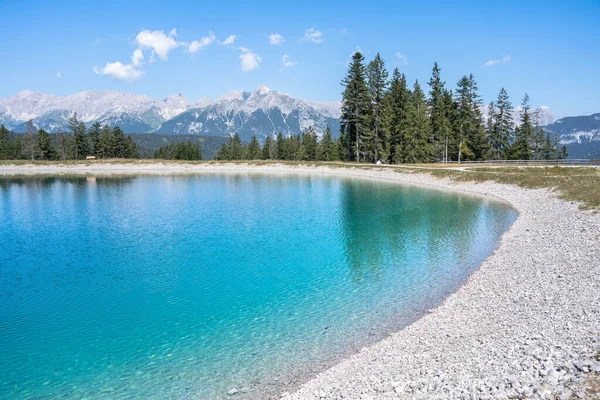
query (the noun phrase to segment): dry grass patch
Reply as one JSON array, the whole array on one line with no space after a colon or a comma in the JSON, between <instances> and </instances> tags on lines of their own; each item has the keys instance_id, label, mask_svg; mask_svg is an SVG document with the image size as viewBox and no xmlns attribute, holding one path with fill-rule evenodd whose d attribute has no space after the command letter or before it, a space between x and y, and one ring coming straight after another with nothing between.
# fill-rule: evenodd
<instances>
[{"instance_id":1,"label":"dry grass patch","mask_svg":"<svg viewBox=\"0 0 600 400\"><path fill-rule=\"evenodd\" d=\"M582 203L580 208L589 209L600 209L600 169L591 167L510 167L488 168L468 168L461 171L454 169L445 169L425 170L433 176L449 178L458 181L492 181L505 184L510 184L525 188L535 189L544 188L556 192L559 198Z\"/></svg>"}]
</instances>

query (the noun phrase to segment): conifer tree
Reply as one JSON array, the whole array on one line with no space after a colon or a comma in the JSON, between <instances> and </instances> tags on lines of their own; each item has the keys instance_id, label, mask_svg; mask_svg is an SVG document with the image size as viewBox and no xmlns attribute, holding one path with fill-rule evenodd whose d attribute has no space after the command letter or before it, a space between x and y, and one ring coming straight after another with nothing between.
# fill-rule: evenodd
<instances>
[{"instance_id":1,"label":"conifer tree","mask_svg":"<svg viewBox=\"0 0 600 400\"><path fill-rule=\"evenodd\" d=\"M300 134L296 135L291 135L289 139L288 149L289 153L289 160L294 160L298 161L303 159L303 153L302 140Z\"/></svg>"},{"instance_id":2,"label":"conifer tree","mask_svg":"<svg viewBox=\"0 0 600 400\"><path fill-rule=\"evenodd\" d=\"M458 139L458 161L465 160L480 160L486 157L488 149L488 142L485 135L481 111L481 100L477 92L478 89L477 84L472 74L468 76L464 76L459 80L456 91L457 99L456 98L457 106L456 126Z\"/></svg>"},{"instance_id":3,"label":"conifer tree","mask_svg":"<svg viewBox=\"0 0 600 400\"><path fill-rule=\"evenodd\" d=\"M487 140L490 145L490 154L491 158L496 158L496 150L493 145L495 124L496 122L496 107L494 101L491 101L486 108L487 118L485 128L485 132Z\"/></svg>"},{"instance_id":4,"label":"conifer tree","mask_svg":"<svg viewBox=\"0 0 600 400\"><path fill-rule=\"evenodd\" d=\"M403 153L403 162L410 163L425 163L431 161L432 151L428 136L429 128L429 120L426 99L417 79L414 85L410 100L411 104L408 115L408 128L404 134Z\"/></svg>"},{"instance_id":5,"label":"conifer tree","mask_svg":"<svg viewBox=\"0 0 600 400\"><path fill-rule=\"evenodd\" d=\"M230 151L228 144L222 144L215 157L216 160L229 160L231 159L229 149Z\"/></svg>"},{"instance_id":6,"label":"conifer tree","mask_svg":"<svg viewBox=\"0 0 600 400\"><path fill-rule=\"evenodd\" d=\"M188 142L174 142L159 148L154 154L154 158L169 160L184 160L193 161L202 159L202 154L200 146L198 143Z\"/></svg>"},{"instance_id":7,"label":"conifer tree","mask_svg":"<svg viewBox=\"0 0 600 400\"><path fill-rule=\"evenodd\" d=\"M238 133L235 132L234 136L229 138L229 160L240 160L244 159L244 150Z\"/></svg>"},{"instance_id":8,"label":"conifer tree","mask_svg":"<svg viewBox=\"0 0 600 400\"><path fill-rule=\"evenodd\" d=\"M453 127L456 120L457 108L456 104L453 98L451 90L444 89L442 96L442 105L444 113L444 117L442 119L439 127L438 144L438 158L440 149L441 148L441 159L444 163L450 161L453 152L452 149L456 148L456 142Z\"/></svg>"},{"instance_id":9,"label":"conifer tree","mask_svg":"<svg viewBox=\"0 0 600 400\"><path fill-rule=\"evenodd\" d=\"M393 74L390 85L389 94L389 107L388 109L390 114L387 120L390 137L390 162L397 164L403 162L405 142L405 135L408 128L408 116L412 106L410 99L411 96L410 91L407 87L407 83L405 75L400 73L398 68L394 68Z\"/></svg>"},{"instance_id":10,"label":"conifer tree","mask_svg":"<svg viewBox=\"0 0 600 400\"><path fill-rule=\"evenodd\" d=\"M56 159L57 155L57 150L53 144L52 139L49 134L43 129L38 129L38 138L39 158L42 160L52 160Z\"/></svg>"},{"instance_id":11,"label":"conifer tree","mask_svg":"<svg viewBox=\"0 0 600 400\"><path fill-rule=\"evenodd\" d=\"M331 129L327 126L324 132L321 140L319 144L319 160L324 161L333 161L334 159L333 153L335 149L334 144L332 140Z\"/></svg>"},{"instance_id":12,"label":"conifer tree","mask_svg":"<svg viewBox=\"0 0 600 400\"><path fill-rule=\"evenodd\" d=\"M92 124L88 132L89 138L90 140L88 145L90 153L96 155L98 143L101 131L101 124L98 122L94 122L96 123Z\"/></svg>"},{"instance_id":13,"label":"conifer tree","mask_svg":"<svg viewBox=\"0 0 600 400\"><path fill-rule=\"evenodd\" d=\"M39 153L39 148L38 144L37 131L31 119L26 123L25 132L22 139L21 144L23 155L26 159L34 160Z\"/></svg>"},{"instance_id":14,"label":"conifer tree","mask_svg":"<svg viewBox=\"0 0 600 400\"><path fill-rule=\"evenodd\" d=\"M3 160L10 159L11 152L8 131L5 127L3 123L0 127L0 159Z\"/></svg>"},{"instance_id":15,"label":"conifer tree","mask_svg":"<svg viewBox=\"0 0 600 400\"><path fill-rule=\"evenodd\" d=\"M122 130L119 126L115 126L112 128L113 142L113 147L112 151L113 157L121 158L125 158L124 155L126 153L127 147L125 136L124 132Z\"/></svg>"},{"instance_id":16,"label":"conifer tree","mask_svg":"<svg viewBox=\"0 0 600 400\"><path fill-rule=\"evenodd\" d=\"M100 133L96 149L96 156L100 158L110 158L115 157L114 150L114 138L111 130L108 125L104 125Z\"/></svg>"},{"instance_id":17,"label":"conifer tree","mask_svg":"<svg viewBox=\"0 0 600 400\"><path fill-rule=\"evenodd\" d=\"M546 160L550 160L555 159L556 152L556 148L557 147L553 146L549 131L546 131L545 141L544 142L543 155L543 159Z\"/></svg>"},{"instance_id":18,"label":"conifer tree","mask_svg":"<svg viewBox=\"0 0 600 400\"><path fill-rule=\"evenodd\" d=\"M21 159L23 155L22 142L21 138L17 137L11 144L9 152L9 159Z\"/></svg>"},{"instance_id":19,"label":"conifer tree","mask_svg":"<svg viewBox=\"0 0 600 400\"><path fill-rule=\"evenodd\" d=\"M267 160L272 159L271 155L273 151L273 141L270 136L267 136L264 143L261 154L261 159L263 160Z\"/></svg>"},{"instance_id":20,"label":"conifer tree","mask_svg":"<svg viewBox=\"0 0 600 400\"><path fill-rule=\"evenodd\" d=\"M363 160L368 153L368 148L366 143L364 143L364 139L369 137L370 133L371 113L371 104L365 76L364 57L360 52L356 52L353 56L347 73L342 82L344 89L342 96L342 114L340 119L341 125L341 139L346 148L347 158L351 160L359 161Z\"/></svg>"},{"instance_id":21,"label":"conifer tree","mask_svg":"<svg viewBox=\"0 0 600 400\"><path fill-rule=\"evenodd\" d=\"M513 159L520 160L527 160L531 159L531 143L533 135L533 127L531 122L529 98L528 94L525 94L522 103L522 107L520 119L520 124L517 130L515 128L515 140L513 144L511 153Z\"/></svg>"},{"instance_id":22,"label":"conifer tree","mask_svg":"<svg viewBox=\"0 0 600 400\"><path fill-rule=\"evenodd\" d=\"M87 140L85 136L86 130L85 124L79 120L76 111L71 117L68 122L69 128L72 134L74 139L73 146L73 155L75 159L82 159L86 157L88 152Z\"/></svg>"},{"instance_id":23,"label":"conifer tree","mask_svg":"<svg viewBox=\"0 0 600 400\"><path fill-rule=\"evenodd\" d=\"M287 158L285 158L287 150L286 147L286 142L281 132L279 132L276 138L274 154L274 159L283 160Z\"/></svg>"},{"instance_id":24,"label":"conifer tree","mask_svg":"<svg viewBox=\"0 0 600 400\"><path fill-rule=\"evenodd\" d=\"M344 155L345 155L344 149L346 149L339 138L333 141L332 149L331 154L331 161L347 161L347 160Z\"/></svg>"},{"instance_id":25,"label":"conifer tree","mask_svg":"<svg viewBox=\"0 0 600 400\"><path fill-rule=\"evenodd\" d=\"M447 103L444 98L445 88L445 82L441 80L440 73L440 69L436 61L432 71L432 75L428 83L430 87L428 106L429 106L430 116L431 135L435 153L437 159L443 160L446 152L446 144L449 138L450 122L448 119Z\"/></svg>"},{"instance_id":26,"label":"conifer tree","mask_svg":"<svg viewBox=\"0 0 600 400\"><path fill-rule=\"evenodd\" d=\"M302 134L302 145L303 153L301 159L308 161L315 161L317 158L317 136L312 126L311 126Z\"/></svg>"},{"instance_id":27,"label":"conifer tree","mask_svg":"<svg viewBox=\"0 0 600 400\"><path fill-rule=\"evenodd\" d=\"M544 129L540 126L539 113L539 108L536 112L532 113L533 128L533 132L531 140L531 145L532 159L539 160L543 159L543 155L544 137L545 133Z\"/></svg>"},{"instance_id":28,"label":"conifer tree","mask_svg":"<svg viewBox=\"0 0 600 400\"><path fill-rule=\"evenodd\" d=\"M506 155L512 142L513 132L512 105L506 91L503 87L499 93L497 100L495 104L494 123L493 128L489 136L491 146L492 156L495 159L503 159Z\"/></svg>"},{"instance_id":29,"label":"conifer tree","mask_svg":"<svg viewBox=\"0 0 600 400\"><path fill-rule=\"evenodd\" d=\"M384 120L385 116L385 110L384 97L387 90L388 82L388 73L384 62L379 53L376 56L369 64L367 69L368 81L368 87L372 108L372 126L367 136L372 148L372 158L371 160L375 162L382 159L382 153L385 153L384 149L385 145L385 134L384 130L385 126Z\"/></svg>"},{"instance_id":30,"label":"conifer tree","mask_svg":"<svg viewBox=\"0 0 600 400\"><path fill-rule=\"evenodd\" d=\"M257 160L261 158L261 149L260 144L256 137L257 136L252 136L250 141L246 150L246 159L251 160Z\"/></svg>"}]
</instances>

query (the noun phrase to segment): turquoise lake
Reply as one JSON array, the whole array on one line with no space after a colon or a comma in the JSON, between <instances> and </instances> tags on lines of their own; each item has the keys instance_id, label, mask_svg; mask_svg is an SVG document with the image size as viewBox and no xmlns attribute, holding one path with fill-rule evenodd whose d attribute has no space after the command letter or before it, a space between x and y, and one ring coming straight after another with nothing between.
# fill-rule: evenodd
<instances>
[{"instance_id":1,"label":"turquoise lake","mask_svg":"<svg viewBox=\"0 0 600 400\"><path fill-rule=\"evenodd\" d=\"M232 387L241 391L236 398L276 395L345 356L411 322L456 290L493 250L518 213L504 204L474 197L383 181L310 175L249 173L119 177L0 177L0 399L208 399L224 397Z\"/></svg>"}]
</instances>

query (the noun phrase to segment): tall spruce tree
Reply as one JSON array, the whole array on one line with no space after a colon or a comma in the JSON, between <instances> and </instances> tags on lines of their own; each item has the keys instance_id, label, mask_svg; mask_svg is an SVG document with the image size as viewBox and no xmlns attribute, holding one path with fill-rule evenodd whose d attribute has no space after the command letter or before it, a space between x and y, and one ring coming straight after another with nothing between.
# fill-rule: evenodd
<instances>
[{"instance_id":1,"label":"tall spruce tree","mask_svg":"<svg viewBox=\"0 0 600 400\"><path fill-rule=\"evenodd\" d=\"M428 104L430 113L430 124L431 128L430 137L431 135L435 155L438 160L444 160L446 151L446 142L447 144L450 128L450 122L448 119L447 103L444 98L445 87L445 82L441 80L440 73L440 69L436 61L432 70L432 75L428 83L430 87Z\"/></svg>"},{"instance_id":2,"label":"tall spruce tree","mask_svg":"<svg viewBox=\"0 0 600 400\"><path fill-rule=\"evenodd\" d=\"M495 159L501 159L505 158L512 142L514 125L513 126L512 107L507 91L502 87L495 102L494 123L493 128L489 136L491 146L492 156Z\"/></svg>"},{"instance_id":3,"label":"tall spruce tree","mask_svg":"<svg viewBox=\"0 0 600 400\"><path fill-rule=\"evenodd\" d=\"M37 130L34 125L32 120L29 120L26 124L25 128L25 132L21 141L21 146L24 158L28 159L33 160L38 156L39 152L39 145L37 135Z\"/></svg>"},{"instance_id":4,"label":"tall spruce tree","mask_svg":"<svg viewBox=\"0 0 600 400\"><path fill-rule=\"evenodd\" d=\"M455 147L455 141L456 143L453 127L456 119L457 107L452 95L452 91L448 89L444 89L442 96L442 105L445 117L441 119L441 123L439 127L439 132L438 143L439 141L438 148L441 147L442 151L441 159L444 163L450 161L453 152L452 151ZM438 150L438 158L439 156L439 148Z\"/></svg>"},{"instance_id":5,"label":"tall spruce tree","mask_svg":"<svg viewBox=\"0 0 600 400\"><path fill-rule=\"evenodd\" d=\"M53 143L52 144L52 139L49 133L43 129L38 129L38 138L39 158L42 160L54 160L57 158L58 152Z\"/></svg>"},{"instance_id":6,"label":"tall spruce tree","mask_svg":"<svg viewBox=\"0 0 600 400\"><path fill-rule=\"evenodd\" d=\"M260 144L256 136L252 136L250 141L246 150L246 159L251 160L257 160L261 158L261 149Z\"/></svg>"},{"instance_id":7,"label":"tall spruce tree","mask_svg":"<svg viewBox=\"0 0 600 400\"><path fill-rule=\"evenodd\" d=\"M410 89L408 89L405 75L400 73L397 67L395 68L391 79L389 93L389 118L387 118L388 128L390 136L390 161L396 164L404 162L405 137L409 126L408 121L409 114L412 109Z\"/></svg>"},{"instance_id":8,"label":"tall spruce tree","mask_svg":"<svg viewBox=\"0 0 600 400\"><path fill-rule=\"evenodd\" d=\"M238 132L235 132L234 136L229 138L229 155L231 160L240 160L244 159L245 154L244 153L244 149L241 142Z\"/></svg>"},{"instance_id":9,"label":"tall spruce tree","mask_svg":"<svg viewBox=\"0 0 600 400\"><path fill-rule=\"evenodd\" d=\"M431 161L432 155L432 149L429 140L429 118L425 96L417 79L414 85L411 95L411 106L408 111L408 128L404 134L403 157L403 162L410 163L426 163Z\"/></svg>"},{"instance_id":10,"label":"tall spruce tree","mask_svg":"<svg viewBox=\"0 0 600 400\"><path fill-rule=\"evenodd\" d=\"M543 150L545 130L540 126L540 109L539 109L532 113L533 134L531 140L531 146L532 158L536 160L541 160L543 156L542 154Z\"/></svg>"},{"instance_id":11,"label":"tall spruce tree","mask_svg":"<svg viewBox=\"0 0 600 400\"><path fill-rule=\"evenodd\" d=\"M306 129L302 136L302 147L303 149L302 160L313 161L317 160L317 149L318 143L316 133L311 125L308 129Z\"/></svg>"},{"instance_id":12,"label":"tall spruce tree","mask_svg":"<svg viewBox=\"0 0 600 400\"><path fill-rule=\"evenodd\" d=\"M319 157L319 160L324 161L332 161L336 159L333 156L333 152L335 148L332 139L331 130L328 125L326 127L321 140L319 144L319 149L318 153Z\"/></svg>"},{"instance_id":13,"label":"tall spruce tree","mask_svg":"<svg viewBox=\"0 0 600 400\"><path fill-rule=\"evenodd\" d=\"M68 122L69 128L73 136L73 157L76 159L81 159L85 158L88 154L88 145L87 140L85 136L86 132L86 128L84 123L78 119L76 111L71 117Z\"/></svg>"},{"instance_id":14,"label":"tall spruce tree","mask_svg":"<svg viewBox=\"0 0 600 400\"><path fill-rule=\"evenodd\" d=\"M101 124L98 122L94 122L91 126L88 132L89 140L89 145L88 145L90 153L96 155L98 143L101 131Z\"/></svg>"},{"instance_id":15,"label":"tall spruce tree","mask_svg":"<svg viewBox=\"0 0 600 400\"><path fill-rule=\"evenodd\" d=\"M456 91L457 95L457 100L456 100L458 108L456 125L457 129L458 145L458 154L457 161L459 162L465 157L465 153L469 154L471 152L468 148L467 141L471 127L472 120L471 116L470 95L470 84L467 76L463 76L458 82Z\"/></svg>"},{"instance_id":16,"label":"tall spruce tree","mask_svg":"<svg viewBox=\"0 0 600 400\"><path fill-rule=\"evenodd\" d=\"M101 130L96 148L96 156L100 158L110 158L115 157L114 150L115 147L114 142L114 138L111 130L108 125L104 125Z\"/></svg>"},{"instance_id":17,"label":"tall spruce tree","mask_svg":"<svg viewBox=\"0 0 600 400\"><path fill-rule=\"evenodd\" d=\"M458 142L458 161L465 160L480 160L486 158L488 150L488 142L485 133L481 111L481 99L478 93L478 86L472 74L468 76L463 76L458 82L456 91L457 99L457 120L455 125L457 130Z\"/></svg>"},{"instance_id":18,"label":"tall spruce tree","mask_svg":"<svg viewBox=\"0 0 600 400\"><path fill-rule=\"evenodd\" d=\"M371 121L371 105L369 93L365 75L364 57L360 52L356 52L353 56L347 73L342 82L344 89L342 96L341 135L342 141L346 148L348 159L358 161L364 160L369 155L369 148L368 143L363 143L370 137Z\"/></svg>"},{"instance_id":19,"label":"tall spruce tree","mask_svg":"<svg viewBox=\"0 0 600 400\"><path fill-rule=\"evenodd\" d=\"M368 81L368 86L372 107L372 125L369 136L372 147L372 156L371 160L375 162L385 158L386 147L385 140L385 106L384 97L387 90L388 82L388 73L384 62L379 53L377 53L376 57L370 62L367 69Z\"/></svg>"},{"instance_id":20,"label":"tall spruce tree","mask_svg":"<svg viewBox=\"0 0 600 400\"><path fill-rule=\"evenodd\" d=\"M261 154L261 159L266 160L272 159L273 143L273 141L270 136L267 136L264 143Z\"/></svg>"},{"instance_id":21,"label":"tall spruce tree","mask_svg":"<svg viewBox=\"0 0 600 400\"><path fill-rule=\"evenodd\" d=\"M521 104L522 108L520 118L520 124L516 130L515 128L515 139L511 151L512 158L518 160L527 160L531 159L531 143L533 136L533 128L531 120L529 98L528 94L525 94Z\"/></svg>"}]
</instances>

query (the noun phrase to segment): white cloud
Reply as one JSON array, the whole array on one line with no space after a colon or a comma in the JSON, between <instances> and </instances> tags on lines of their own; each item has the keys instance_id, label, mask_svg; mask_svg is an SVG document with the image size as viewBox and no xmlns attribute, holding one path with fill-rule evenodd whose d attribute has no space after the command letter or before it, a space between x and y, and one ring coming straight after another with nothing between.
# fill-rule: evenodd
<instances>
[{"instance_id":1,"label":"white cloud","mask_svg":"<svg viewBox=\"0 0 600 400\"><path fill-rule=\"evenodd\" d=\"M136 49L131 57L132 63L135 66L139 66L144 58L144 55L142 50L140 49Z\"/></svg>"},{"instance_id":2,"label":"white cloud","mask_svg":"<svg viewBox=\"0 0 600 400\"><path fill-rule=\"evenodd\" d=\"M277 45L281 44L286 41L285 40L280 34L276 33L270 35L268 35L270 45Z\"/></svg>"},{"instance_id":3,"label":"white cloud","mask_svg":"<svg viewBox=\"0 0 600 400\"><path fill-rule=\"evenodd\" d=\"M511 61L511 56L509 55L505 55L504 57L500 59L495 59L489 60L482 66L487 67L492 66L498 64L507 63Z\"/></svg>"},{"instance_id":4,"label":"white cloud","mask_svg":"<svg viewBox=\"0 0 600 400\"><path fill-rule=\"evenodd\" d=\"M163 31L155 31L145 30L139 33L136 38L136 42L141 49L151 49L162 60L167 60L169 52L177 47L178 44L174 38L177 32L174 28L167 36Z\"/></svg>"},{"instance_id":5,"label":"white cloud","mask_svg":"<svg viewBox=\"0 0 600 400\"><path fill-rule=\"evenodd\" d=\"M144 73L144 71L137 69L133 65L129 64L123 64L120 62L115 62L113 63L107 63L104 68L94 68L94 73L101 75L107 75L111 76L116 79L129 81L133 81L139 79Z\"/></svg>"},{"instance_id":6,"label":"white cloud","mask_svg":"<svg viewBox=\"0 0 600 400\"><path fill-rule=\"evenodd\" d=\"M232 34L233 35L228 36L225 40L221 42L221 45L228 46L233 45L235 40L237 36Z\"/></svg>"},{"instance_id":7,"label":"white cloud","mask_svg":"<svg viewBox=\"0 0 600 400\"><path fill-rule=\"evenodd\" d=\"M284 68L292 67L296 65L297 63L298 62L289 60L289 58L288 54L284 54L282 57L282 61Z\"/></svg>"},{"instance_id":8,"label":"white cloud","mask_svg":"<svg viewBox=\"0 0 600 400\"><path fill-rule=\"evenodd\" d=\"M56 75L57 78L60 79L61 79L62 75L61 77L61 72L57 72Z\"/></svg>"},{"instance_id":9,"label":"white cloud","mask_svg":"<svg viewBox=\"0 0 600 400\"><path fill-rule=\"evenodd\" d=\"M203 37L199 40L200 41L196 40L192 42L188 45L188 51L193 54L194 54L203 48L213 43L216 39L215 34L211 31L210 31L208 36L204 37Z\"/></svg>"},{"instance_id":10,"label":"white cloud","mask_svg":"<svg viewBox=\"0 0 600 400\"><path fill-rule=\"evenodd\" d=\"M399 52L396 52L395 55L396 59L397 58L400 65L408 65L407 57Z\"/></svg>"},{"instance_id":11,"label":"white cloud","mask_svg":"<svg viewBox=\"0 0 600 400\"><path fill-rule=\"evenodd\" d=\"M237 49L243 53L240 55L241 63L241 67L243 72L248 72L259 67L259 63L261 62L261 58L256 54L250 50L244 47L240 47Z\"/></svg>"},{"instance_id":12,"label":"white cloud","mask_svg":"<svg viewBox=\"0 0 600 400\"><path fill-rule=\"evenodd\" d=\"M324 41L322 32L318 30L315 30L315 28L310 28L305 31L305 36L304 34L303 40L308 40L318 44L318 43L322 43Z\"/></svg>"}]
</instances>

